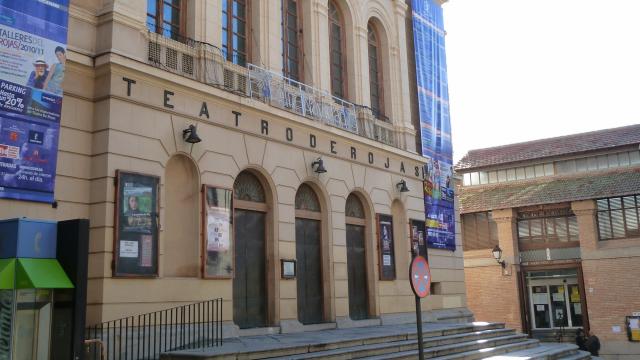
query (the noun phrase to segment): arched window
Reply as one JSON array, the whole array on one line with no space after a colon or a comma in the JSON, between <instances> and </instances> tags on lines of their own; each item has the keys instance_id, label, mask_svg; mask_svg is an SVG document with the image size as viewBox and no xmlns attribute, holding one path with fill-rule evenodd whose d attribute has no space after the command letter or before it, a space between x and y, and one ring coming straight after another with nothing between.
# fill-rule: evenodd
<instances>
[{"instance_id":1,"label":"arched window","mask_svg":"<svg viewBox=\"0 0 640 360\"><path fill-rule=\"evenodd\" d=\"M344 58L344 30L345 28L342 15L333 0L329 1L329 36L331 89L332 95L341 98L346 98L347 89L346 78L347 80L346 69Z\"/></svg>"},{"instance_id":2,"label":"arched window","mask_svg":"<svg viewBox=\"0 0 640 360\"><path fill-rule=\"evenodd\" d=\"M380 38L374 26L370 22L367 27L368 31L368 48L369 70L370 96L371 107L375 117L385 120L384 111L383 77L381 63L381 53Z\"/></svg>"},{"instance_id":3,"label":"arched window","mask_svg":"<svg viewBox=\"0 0 640 360\"><path fill-rule=\"evenodd\" d=\"M186 0L147 0L147 26L148 30L179 41L183 40L185 31Z\"/></svg>"},{"instance_id":4,"label":"arched window","mask_svg":"<svg viewBox=\"0 0 640 360\"><path fill-rule=\"evenodd\" d=\"M283 26L282 31L283 53L283 76L302 82L302 66L303 62L302 47L302 32L301 34L302 24L299 15L300 11L299 7L300 5L298 0L282 0L282 22Z\"/></svg>"},{"instance_id":5,"label":"arched window","mask_svg":"<svg viewBox=\"0 0 640 360\"><path fill-rule=\"evenodd\" d=\"M351 193L348 197L346 201L345 210L345 216L350 218L365 219L365 212L362 203L355 194Z\"/></svg>"},{"instance_id":6,"label":"arched window","mask_svg":"<svg viewBox=\"0 0 640 360\"><path fill-rule=\"evenodd\" d=\"M320 203L316 194L312 188L306 184L301 185L296 194L295 202L295 206L296 210L299 210L315 212L321 212Z\"/></svg>"},{"instance_id":7,"label":"arched window","mask_svg":"<svg viewBox=\"0 0 640 360\"><path fill-rule=\"evenodd\" d=\"M239 174L234 183L234 198L238 200L260 203L266 203L266 198L263 186L257 178L252 174L248 172L243 172Z\"/></svg>"},{"instance_id":8,"label":"arched window","mask_svg":"<svg viewBox=\"0 0 640 360\"><path fill-rule=\"evenodd\" d=\"M248 30L248 4L246 0L222 0L222 51L227 60L239 65L246 66L248 59L249 36L247 36Z\"/></svg>"}]
</instances>

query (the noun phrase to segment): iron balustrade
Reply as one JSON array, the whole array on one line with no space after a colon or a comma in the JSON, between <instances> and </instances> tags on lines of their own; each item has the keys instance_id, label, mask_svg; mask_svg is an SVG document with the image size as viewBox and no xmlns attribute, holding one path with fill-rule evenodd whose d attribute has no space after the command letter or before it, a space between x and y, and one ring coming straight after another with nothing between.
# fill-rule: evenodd
<instances>
[{"instance_id":1,"label":"iron balustrade","mask_svg":"<svg viewBox=\"0 0 640 360\"><path fill-rule=\"evenodd\" d=\"M206 301L110 321L88 327L85 332L86 359L95 360L103 359L110 360L118 360L159 359L161 353L172 351L190 349L199 349L222 345L222 298Z\"/></svg>"},{"instance_id":2,"label":"iron balustrade","mask_svg":"<svg viewBox=\"0 0 640 360\"><path fill-rule=\"evenodd\" d=\"M371 108L351 103L343 99L333 96L328 92L313 87L286 77L280 74L249 63L244 66L228 61L223 51L214 45L189 39L176 40L153 32L148 32L148 53L147 60L149 64L188 78L291 112L330 126L340 128L349 132L395 147L399 147L397 132L387 117L377 114Z\"/></svg>"}]
</instances>

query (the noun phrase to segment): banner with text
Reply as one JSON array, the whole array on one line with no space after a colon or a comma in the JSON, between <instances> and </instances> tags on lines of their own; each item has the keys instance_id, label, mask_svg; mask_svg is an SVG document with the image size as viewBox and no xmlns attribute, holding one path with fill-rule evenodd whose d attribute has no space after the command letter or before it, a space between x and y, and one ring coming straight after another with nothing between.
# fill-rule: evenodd
<instances>
[{"instance_id":1,"label":"banner with text","mask_svg":"<svg viewBox=\"0 0 640 360\"><path fill-rule=\"evenodd\" d=\"M437 0L412 0L412 14L417 82L422 153L427 159L425 167L424 195L427 241L428 247L455 250L455 224L452 158L451 129L449 113L449 103L443 20L442 9Z\"/></svg>"},{"instance_id":2,"label":"banner with text","mask_svg":"<svg viewBox=\"0 0 640 360\"><path fill-rule=\"evenodd\" d=\"M54 199L54 191L62 97L62 82L64 77L68 20L68 0L0 0L0 198L5 198L52 203Z\"/></svg>"}]
</instances>

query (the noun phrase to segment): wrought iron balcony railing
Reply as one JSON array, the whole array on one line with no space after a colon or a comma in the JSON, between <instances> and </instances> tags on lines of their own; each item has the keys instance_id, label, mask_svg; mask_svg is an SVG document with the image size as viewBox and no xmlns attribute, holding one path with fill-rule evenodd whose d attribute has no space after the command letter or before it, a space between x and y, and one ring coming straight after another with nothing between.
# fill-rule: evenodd
<instances>
[{"instance_id":1,"label":"wrought iron balcony railing","mask_svg":"<svg viewBox=\"0 0 640 360\"><path fill-rule=\"evenodd\" d=\"M148 54L147 59L149 64L194 80L289 111L321 123L336 127L391 146L398 147L398 136L392 124L379 119L370 108L354 104L333 96L327 92L293 80L250 63L245 67L226 60L221 50L213 45L193 40L179 41L149 31Z\"/></svg>"}]
</instances>

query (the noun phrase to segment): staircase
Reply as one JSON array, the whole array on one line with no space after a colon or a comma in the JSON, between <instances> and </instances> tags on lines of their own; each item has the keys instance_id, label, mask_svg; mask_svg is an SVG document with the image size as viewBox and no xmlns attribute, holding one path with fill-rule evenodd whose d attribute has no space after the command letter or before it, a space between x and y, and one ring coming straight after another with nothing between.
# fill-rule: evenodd
<instances>
[{"instance_id":1,"label":"staircase","mask_svg":"<svg viewBox=\"0 0 640 360\"><path fill-rule=\"evenodd\" d=\"M242 344L225 344L219 348L205 349L201 351L182 351L163 355L162 359L168 360L217 359L364 359L376 360L391 359L418 359L418 344L415 325L397 325L350 329L325 330L325 331L265 336L239 340ZM451 360L455 359L532 360L572 360L591 359L590 354L577 350L576 345L542 343L509 329L498 323L475 323L473 324L424 324L424 347L425 359Z\"/></svg>"}]
</instances>

